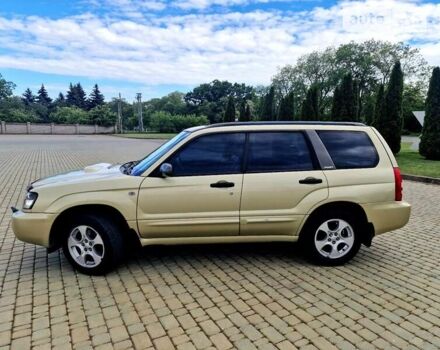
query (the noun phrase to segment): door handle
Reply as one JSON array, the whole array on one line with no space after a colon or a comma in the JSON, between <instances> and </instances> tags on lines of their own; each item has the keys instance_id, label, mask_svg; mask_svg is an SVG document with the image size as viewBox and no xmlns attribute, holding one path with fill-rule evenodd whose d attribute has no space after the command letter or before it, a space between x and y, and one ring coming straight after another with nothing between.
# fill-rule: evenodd
<instances>
[{"instance_id":1,"label":"door handle","mask_svg":"<svg viewBox=\"0 0 440 350\"><path fill-rule=\"evenodd\" d=\"M215 183L210 184L210 187L213 188L230 188L235 186L235 184L234 183L223 180L222 180Z\"/></svg>"},{"instance_id":2,"label":"door handle","mask_svg":"<svg viewBox=\"0 0 440 350\"><path fill-rule=\"evenodd\" d=\"M307 177L307 178L300 180L299 181L300 184L318 184L323 182L322 179L320 179L312 177Z\"/></svg>"}]
</instances>

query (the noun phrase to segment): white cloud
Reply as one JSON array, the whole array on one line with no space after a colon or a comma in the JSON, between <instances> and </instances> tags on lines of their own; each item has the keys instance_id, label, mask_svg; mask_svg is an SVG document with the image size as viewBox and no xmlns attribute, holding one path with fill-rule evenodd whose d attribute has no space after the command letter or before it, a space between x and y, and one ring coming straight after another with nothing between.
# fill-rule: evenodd
<instances>
[{"instance_id":1,"label":"white cloud","mask_svg":"<svg viewBox=\"0 0 440 350\"><path fill-rule=\"evenodd\" d=\"M440 64L440 5L410 1L344 1L328 9L319 7L309 11L297 12L256 11L248 12L202 13L189 13L135 18L131 16L93 15L87 14L59 19L51 19L35 16L10 19L0 17L0 67L24 69L39 72L100 78L118 79L146 84L196 84L217 78L256 84L267 84L278 67L288 63L293 63L299 55L331 45L337 45L351 40L361 41L373 38L392 41L407 41L419 46L431 64ZM106 0L127 7L133 0ZM157 4L163 1L144 1L137 4ZM229 2L242 0L208 0Z\"/></svg>"}]
</instances>

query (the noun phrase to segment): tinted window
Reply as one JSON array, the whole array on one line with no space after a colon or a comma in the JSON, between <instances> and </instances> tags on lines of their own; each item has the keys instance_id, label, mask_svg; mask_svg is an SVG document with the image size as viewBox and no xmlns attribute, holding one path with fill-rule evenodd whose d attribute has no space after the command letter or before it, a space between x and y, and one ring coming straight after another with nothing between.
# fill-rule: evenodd
<instances>
[{"instance_id":1,"label":"tinted window","mask_svg":"<svg viewBox=\"0 0 440 350\"><path fill-rule=\"evenodd\" d=\"M173 168L173 176L209 175L220 174L240 173L244 150L245 135L241 133L221 133L202 136L190 142L189 146L185 146L170 158L168 162L172 164Z\"/></svg>"},{"instance_id":2,"label":"tinted window","mask_svg":"<svg viewBox=\"0 0 440 350\"><path fill-rule=\"evenodd\" d=\"M351 131L317 131L321 139L328 151L337 169L364 168L368 168L375 167L378 162L378 156L376 150L369 137L365 132Z\"/></svg>"},{"instance_id":3,"label":"tinted window","mask_svg":"<svg viewBox=\"0 0 440 350\"><path fill-rule=\"evenodd\" d=\"M283 171L312 170L314 167L310 151L304 136L301 132L265 132L263 133L253 133L249 134L249 149L247 167L247 172L278 172Z\"/></svg>"}]
</instances>

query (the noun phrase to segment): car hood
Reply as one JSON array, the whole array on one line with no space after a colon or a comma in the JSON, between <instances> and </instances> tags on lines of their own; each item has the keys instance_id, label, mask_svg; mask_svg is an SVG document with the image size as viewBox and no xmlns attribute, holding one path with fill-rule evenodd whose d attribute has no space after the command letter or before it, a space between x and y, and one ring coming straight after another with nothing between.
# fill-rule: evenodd
<instances>
[{"instance_id":1,"label":"car hood","mask_svg":"<svg viewBox=\"0 0 440 350\"><path fill-rule=\"evenodd\" d=\"M83 182L87 182L110 178L118 177L123 175L120 170L120 165L114 165L107 163L101 163L88 166L83 169L60 174L36 180L31 184L32 188L37 188L43 186L49 185L66 184L74 182L77 183Z\"/></svg>"}]
</instances>

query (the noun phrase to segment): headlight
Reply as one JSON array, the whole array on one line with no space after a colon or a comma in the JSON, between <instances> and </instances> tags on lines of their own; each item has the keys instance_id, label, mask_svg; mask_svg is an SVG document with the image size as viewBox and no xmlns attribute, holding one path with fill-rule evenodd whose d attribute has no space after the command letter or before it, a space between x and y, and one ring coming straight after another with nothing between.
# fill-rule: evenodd
<instances>
[{"instance_id":1,"label":"headlight","mask_svg":"<svg viewBox=\"0 0 440 350\"><path fill-rule=\"evenodd\" d=\"M24 199L23 209L32 209L32 208L38 197L38 194L34 192L27 192L25 200Z\"/></svg>"}]
</instances>

